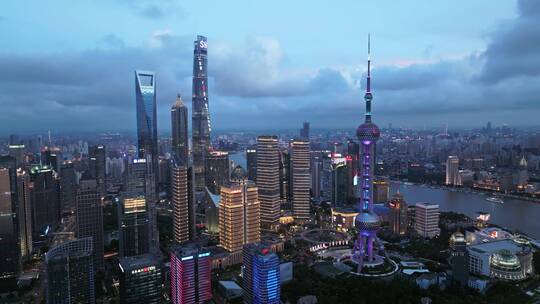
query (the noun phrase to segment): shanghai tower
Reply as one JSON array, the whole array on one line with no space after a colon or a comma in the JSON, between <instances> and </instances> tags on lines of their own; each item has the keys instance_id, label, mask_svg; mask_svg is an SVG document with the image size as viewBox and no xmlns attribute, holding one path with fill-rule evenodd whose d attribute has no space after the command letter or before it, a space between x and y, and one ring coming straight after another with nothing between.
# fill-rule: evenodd
<instances>
[{"instance_id":1,"label":"shanghai tower","mask_svg":"<svg viewBox=\"0 0 540 304\"><path fill-rule=\"evenodd\" d=\"M199 192L204 190L205 182L205 159L211 143L210 136L211 131L208 105L208 88L207 65L207 38L203 36L197 36L197 40L194 43L193 81L192 86L192 142L193 164L195 180L195 190Z\"/></svg>"},{"instance_id":2,"label":"shanghai tower","mask_svg":"<svg viewBox=\"0 0 540 304\"><path fill-rule=\"evenodd\" d=\"M360 273L364 264L368 264L374 263L376 258L374 255L373 249L377 231L380 225L379 217L373 212L373 183L374 171L375 145L380 135L380 131L376 124L373 123L371 117L371 102L373 98L371 91L370 56L370 42L368 36L368 61L367 84L364 99L366 104L365 117L365 121L357 129L357 136L361 146L361 160L358 168L361 175L356 177L355 182L357 189L358 205L359 213L355 220L359 233L352 252L353 259L358 262L358 273Z\"/></svg>"}]
</instances>

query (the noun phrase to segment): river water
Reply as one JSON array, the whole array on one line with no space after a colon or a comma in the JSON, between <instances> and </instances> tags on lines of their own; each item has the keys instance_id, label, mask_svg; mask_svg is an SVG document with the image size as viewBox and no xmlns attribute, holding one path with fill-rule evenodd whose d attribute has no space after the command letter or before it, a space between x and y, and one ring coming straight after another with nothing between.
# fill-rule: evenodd
<instances>
[{"instance_id":1,"label":"river water","mask_svg":"<svg viewBox=\"0 0 540 304\"><path fill-rule=\"evenodd\" d=\"M395 193L397 189L403 194L407 203L426 202L435 203L439 205L441 211L451 211L464 214L474 219L477 212L481 211L490 213L491 217L489 222L513 230L519 230L536 239L540 239L540 203L523 200L508 198L503 198L504 204L490 202L485 199L490 196L476 193L470 193L431 188L423 186L398 183L391 183L391 194Z\"/></svg>"}]
</instances>

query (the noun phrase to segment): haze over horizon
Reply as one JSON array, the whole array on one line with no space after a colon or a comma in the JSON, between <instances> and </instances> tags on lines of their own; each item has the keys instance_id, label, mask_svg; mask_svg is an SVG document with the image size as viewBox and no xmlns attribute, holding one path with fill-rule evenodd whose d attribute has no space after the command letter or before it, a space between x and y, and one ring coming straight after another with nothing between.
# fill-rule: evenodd
<instances>
[{"instance_id":1,"label":"haze over horizon","mask_svg":"<svg viewBox=\"0 0 540 304\"><path fill-rule=\"evenodd\" d=\"M33 0L23 7L14 2L5 4L5 10L0 13L0 33L2 37L0 87L0 133L82 131L135 131L134 69L156 71L159 129L166 131L170 128L170 109L178 91L191 108L191 89L193 42L198 34L208 36L209 68L209 106L213 130L298 129L304 120L310 121L314 129L354 128L363 120L366 59L366 35L372 33L373 119L379 126L423 127L442 126L448 122L449 128L481 126L490 121L495 125L525 126L538 125L540 86L540 2L532 0L508 1L444 1L433 7L426 1L381 1L372 3L349 1L338 6L304 1L254 4L246 0L233 3L217 3L203 8L195 2L183 3L174 0L152 1L121 0L72 3L66 0L45 3Z\"/></svg>"}]
</instances>

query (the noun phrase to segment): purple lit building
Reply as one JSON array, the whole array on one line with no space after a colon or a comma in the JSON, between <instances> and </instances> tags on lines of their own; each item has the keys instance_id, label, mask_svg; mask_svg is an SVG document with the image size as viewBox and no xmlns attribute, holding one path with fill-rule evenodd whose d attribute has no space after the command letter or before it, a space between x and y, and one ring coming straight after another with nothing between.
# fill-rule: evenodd
<instances>
[{"instance_id":1,"label":"purple lit building","mask_svg":"<svg viewBox=\"0 0 540 304\"><path fill-rule=\"evenodd\" d=\"M380 226L379 217L373 212L373 184L375 149L375 145L380 135L380 129L372 122L371 115L371 103L373 96L371 92L370 57L370 42L368 36L368 68L366 92L364 98L366 103L365 122L357 128L357 135L360 145L360 152L361 156L359 164L359 170L360 176L356 176L354 183L357 188L358 205L359 213L356 219L356 226L359 230L359 234L353 248L352 257L358 264L358 268L357 272L361 272L362 268L365 263L373 263L375 259L373 247L377 231Z\"/></svg>"}]
</instances>

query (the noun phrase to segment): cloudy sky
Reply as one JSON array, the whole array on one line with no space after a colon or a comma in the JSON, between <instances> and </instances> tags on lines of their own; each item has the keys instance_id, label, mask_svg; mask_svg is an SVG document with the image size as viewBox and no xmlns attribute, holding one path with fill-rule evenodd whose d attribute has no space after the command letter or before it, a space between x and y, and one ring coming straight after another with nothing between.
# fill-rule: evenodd
<instances>
[{"instance_id":1,"label":"cloudy sky","mask_svg":"<svg viewBox=\"0 0 540 304\"><path fill-rule=\"evenodd\" d=\"M209 43L210 111L214 129L255 129L298 128L304 120L309 120L314 128L353 128L362 121L366 65L366 35L372 33L374 119L377 124L412 127L448 125L452 127L484 125L488 120L497 125L507 123L514 126L539 125L540 117L540 1L451 0L434 2L429 0L333 1L281 1L85 0L27 0L4 2L0 17L0 134L13 132L135 130L134 69L154 70L157 76L158 126L163 132L170 129L169 110L178 91L190 107L193 40L197 34L207 35Z\"/></svg>"}]
</instances>

